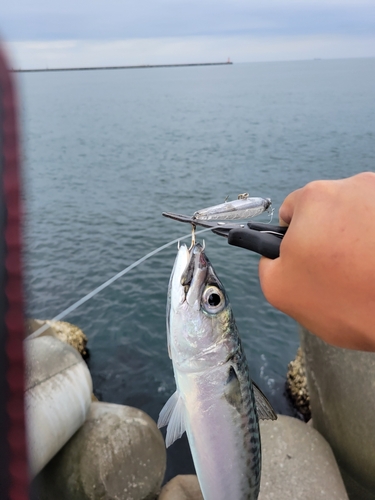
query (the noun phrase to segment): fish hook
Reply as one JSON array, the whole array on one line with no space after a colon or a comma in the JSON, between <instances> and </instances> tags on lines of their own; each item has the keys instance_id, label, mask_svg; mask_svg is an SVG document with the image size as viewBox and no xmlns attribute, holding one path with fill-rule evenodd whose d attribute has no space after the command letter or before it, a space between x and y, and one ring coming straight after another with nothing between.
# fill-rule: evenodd
<instances>
[{"instance_id":1,"label":"fish hook","mask_svg":"<svg viewBox=\"0 0 375 500\"><path fill-rule=\"evenodd\" d=\"M193 248L196 243L195 235L195 231L196 227L195 224L192 224L192 237L191 244L189 250L189 251Z\"/></svg>"},{"instance_id":2,"label":"fish hook","mask_svg":"<svg viewBox=\"0 0 375 500\"><path fill-rule=\"evenodd\" d=\"M270 219L268 222L269 225L272 222L275 209L271 207L267 210L269 215Z\"/></svg>"}]
</instances>

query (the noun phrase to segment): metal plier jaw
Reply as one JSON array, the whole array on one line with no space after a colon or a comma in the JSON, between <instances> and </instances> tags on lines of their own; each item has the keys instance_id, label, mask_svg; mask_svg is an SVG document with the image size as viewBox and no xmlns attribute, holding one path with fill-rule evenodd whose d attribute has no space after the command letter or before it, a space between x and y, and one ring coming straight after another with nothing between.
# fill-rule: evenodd
<instances>
[{"instance_id":1,"label":"metal plier jaw","mask_svg":"<svg viewBox=\"0 0 375 500\"><path fill-rule=\"evenodd\" d=\"M250 222L241 223L200 220L195 219L189 216L167 212L163 212L163 216L182 222L190 223L194 226L201 226L212 230L216 234L226 237L230 245L241 247L257 253L271 259L275 259L279 257L280 251L280 244L288 228L285 226L273 225L266 223L260 223Z\"/></svg>"}]
</instances>

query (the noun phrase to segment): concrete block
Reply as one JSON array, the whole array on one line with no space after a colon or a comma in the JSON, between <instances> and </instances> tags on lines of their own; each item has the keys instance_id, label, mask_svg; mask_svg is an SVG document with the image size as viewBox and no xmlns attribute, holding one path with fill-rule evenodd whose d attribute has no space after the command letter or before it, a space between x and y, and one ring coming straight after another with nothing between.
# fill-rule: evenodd
<instances>
[{"instance_id":1,"label":"concrete block","mask_svg":"<svg viewBox=\"0 0 375 500\"><path fill-rule=\"evenodd\" d=\"M163 488L158 499L159 500L203 500L203 496L201 492L198 480L196 475L178 475L168 482Z\"/></svg>"},{"instance_id":2,"label":"concrete block","mask_svg":"<svg viewBox=\"0 0 375 500\"><path fill-rule=\"evenodd\" d=\"M75 349L53 337L48 336L24 341L26 362L25 371L25 409L27 417L26 423L29 453L30 471L31 477L35 476L64 445L84 422L91 404L92 382L91 376L85 362Z\"/></svg>"},{"instance_id":3,"label":"concrete block","mask_svg":"<svg viewBox=\"0 0 375 500\"><path fill-rule=\"evenodd\" d=\"M38 478L41 500L153 500L159 494L166 467L166 452L163 438L154 421L142 411L134 408L115 404L94 402L91 406L86 422L42 472Z\"/></svg>"},{"instance_id":4,"label":"concrete block","mask_svg":"<svg viewBox=\"0 0 375 500\"><path fill-rule=\"evenodd\" d=\"M354 483L365 491L368 499L375 499L375 369L375 353L355 351L334 347L326 343L303 328L301 334L301 345L304 351L307 376L314 427L324 436L331 446L341 470L348 489L349 497L355 500L364 498L365 493L358 497L357 488L353 489Z\"/></svg>"},{"instance_id":5,"label":"concrete block","mask_svg":"<svg viewBox=\"0 0 375 500\"><path fill-rule=\"evenodd\" d=\"M303 422L291 417L278 415L278 419L274 421L260 421L262 448L262 473L259 500L347 500L348 497L339 470L332 451L325 439L314 429Z\"/></svg>"},{"instance_id":6,"label":"concrete block","mask_svg":"<svg viewBox=\"0 0 375 500\"><path fill-rule=\"evenodd\" d=\"M259 500L349 500L337 465L332 451L325 439L312 427L294 418L279 415L277 421L260 421L263 456L262 463L262 473ZM203 500L197 477L189 475L181 475L175 477L164 486L158 500Z\"/></svg>"},{"instance_id":7,"label":"concrete block","mask_svg":"<svg viewBox=\"0 0 375 500\"><path fill-rule=\"evenodd\" d=\"M26 321L26 332L28 336L46 324L50 326L38 337L47 336L52 336L72 346L81 354L83 358L87 357L86 343L89 341L83 331L75 325L67 322L61 321L30 319Z\"/></svg>"}]
</instances>

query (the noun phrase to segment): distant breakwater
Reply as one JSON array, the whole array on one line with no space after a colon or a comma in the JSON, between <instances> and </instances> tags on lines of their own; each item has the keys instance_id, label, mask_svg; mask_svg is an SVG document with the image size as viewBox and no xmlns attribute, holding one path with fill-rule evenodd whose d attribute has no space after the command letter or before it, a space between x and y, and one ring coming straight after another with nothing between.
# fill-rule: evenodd
<instances>
[{"instance_id":1,"label":"distant breakwater","mask_svg":"<svg viewBox=\"0 0 375 500\"><path fill-rule=\"evenodd\" d=\"M171 64L149 65L118 66L109 66L87 67L56 68L30 69L13 69L12 71L17 73L44 72L71 71L81 71L104 70L134 69L157 68L184 67L203 66L233 65L233 64L230 60L226 62L219 62L197 63Z\"/></svg>"}]
</instances>

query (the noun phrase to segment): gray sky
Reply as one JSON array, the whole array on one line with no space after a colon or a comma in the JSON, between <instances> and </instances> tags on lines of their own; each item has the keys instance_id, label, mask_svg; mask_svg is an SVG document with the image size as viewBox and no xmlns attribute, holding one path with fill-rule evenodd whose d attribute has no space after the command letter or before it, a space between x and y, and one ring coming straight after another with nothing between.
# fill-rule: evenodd
<instances>
[{"instance_id":1,"label":"gray sky","mask_svg":"<svg viewBox=\"0 0 375 500\"><path fill-rule=\"evenodd\" d=\"M17 67L54 67L99 64L143 64L224 60L229 56L236 62L260 60L278 60L340 57L375 57L375 0L263 0L255 2L248 0L66 0L17 0L2 3L0 14L0 32L7 41Z\"/></svg>"}]
</instances>

